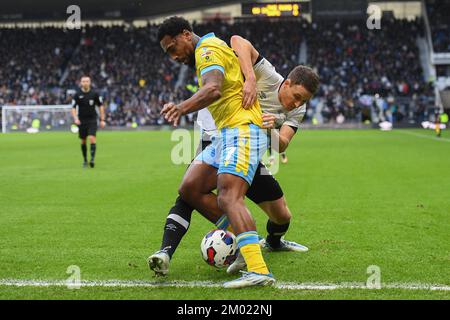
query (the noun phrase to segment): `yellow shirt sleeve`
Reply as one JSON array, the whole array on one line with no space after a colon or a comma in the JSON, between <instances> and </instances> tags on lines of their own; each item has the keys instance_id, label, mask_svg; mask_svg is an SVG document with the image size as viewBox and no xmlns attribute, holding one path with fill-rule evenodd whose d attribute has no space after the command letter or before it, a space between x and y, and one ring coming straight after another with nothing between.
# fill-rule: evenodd
<instances>
[{"instance_id":1,"label":"yellow shirt sleeve","mask_svg":"<svg viewBox=\"0 0 450 320\"><path fill-rule=\"evenodd\" d=\"M196 65L198 73L200 76L207 72L215 69L219 70L223 73L225 73L225 62L222 54L217 47L209 47L205 45L205 46L199 48L196 53L196 61L197 61Z\"/></svg>"}]
</instances>

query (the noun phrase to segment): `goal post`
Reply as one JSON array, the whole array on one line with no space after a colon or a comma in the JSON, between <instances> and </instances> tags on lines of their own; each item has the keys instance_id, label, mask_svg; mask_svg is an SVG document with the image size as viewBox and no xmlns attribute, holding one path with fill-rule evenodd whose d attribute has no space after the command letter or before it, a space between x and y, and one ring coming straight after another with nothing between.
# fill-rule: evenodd
<instances>
[{"instance_id":1,"label":"goal post","mask_svg":"<svg viewBox=\"0 0 450 320\"><path fill-rule=\"evenodd\" d=\"M49 105L15 106L2 106L2 133L15 132L25 132L56 131L69 131L73 122L71 114L71 110L72 106L70 105Z\"/></svg>"}]
</instances>

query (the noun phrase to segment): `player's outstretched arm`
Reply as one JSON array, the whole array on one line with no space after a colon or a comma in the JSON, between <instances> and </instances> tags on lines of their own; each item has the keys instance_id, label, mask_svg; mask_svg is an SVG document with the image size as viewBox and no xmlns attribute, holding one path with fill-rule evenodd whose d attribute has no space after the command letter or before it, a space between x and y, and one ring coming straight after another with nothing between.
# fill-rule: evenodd
<instances>
[{"instance_id":1,"label":"player's outstretched arm","mask_svg":"<svg viewBox=\"0 0 450 320\"><path fill-rule=\"evenodd\" d=\"M245 82L243 88L243 99L242 104L245 109L250 108L255 102L257 98L256 77L253 68L253 66L257 59L259 54L258 52L249 41L238 35L233 35L230 40L231 46L237 55L239 60L241 70L245 78Z\"/></svg>"},{"instance_id":2,"label":"player's outstretched arm","mask_svg":"<svg viewBox=\"0 0 450 320\"><path fill-rule=\"evenodd\" d=\"M278 136L278 142L279 142L277 151L280 153L284 152L287 149L290 142L294 136L296 132L291 126L287 125L282 125L281 129L280 127L279 133L277 130L273 130L274 133L275 131L275 135Z\"/></svg>"},{"instance_id":3,"label":"player's outstretched arm","mask_svg":"<svg viewBox=\"0 0 450 320\"><path fill-rule=\"evenodd\" d=\"M161 112L167 121L174 124L174 127L178 125L180 117L183 115L197 111L206 107L218 100L222 95L222 86L224 75L219 69L213 69L213 70L206 72L200 77L203 85L192 97L184 101L178 105L171 103L165 104Z\"/></svg>"}]
</instances>

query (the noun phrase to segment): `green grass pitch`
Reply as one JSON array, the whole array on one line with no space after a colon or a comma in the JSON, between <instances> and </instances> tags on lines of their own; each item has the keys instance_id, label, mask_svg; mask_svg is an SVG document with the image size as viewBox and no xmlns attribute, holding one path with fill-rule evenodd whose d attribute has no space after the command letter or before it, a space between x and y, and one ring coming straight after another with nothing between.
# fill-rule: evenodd
<instances>
[{"instance_id":1,"label":"green grass pitch","mask_svg":"<svg viewBox=\"0 0 450 320\"><path fill-rule=\"evenodd\" d=\"M37 287L4 285L13 280L36 281L64 281L70 276L65 272L70 265L80 266L82 281L112 280L153 282L162 280L153 278L146 264L146 258L159 248L165 218L177 195L177 189L186 165L173 165L170 159L171 149L177 143L170 140L170 131L99 132L96 169L82 169L79 142L76 135L70 133L6 134L0 136L0 299L397 299L450 299L450 290L414 290L406 287L414 285L450 285L450 180L448 176L450 160L450 140L447 131L439 141L432 131L415 130L383 132L372 130L348 131L330 131L310 130L298 133L288 149L289 163L281 166L277 177L284 190L293 218L287 238L309 246L308 253L265 253L266 261L279 282L321 284L367 283L367 267L374 264L381 269L382 289L292 290L276 288L253 288L228 291L220 288L186 287L85 287L71 290L63 286ZM195 212L189 231L172 260L170 274L166 281L211 281L218 283L232 279L226 272L212 268L202 261L199 248L200 238L213 227ZM250 202L249 207L256 220L260 234L265 235L266 216ZM403 288L393 289L382 286L396 284Z\"/></svg>"}]
</instances>

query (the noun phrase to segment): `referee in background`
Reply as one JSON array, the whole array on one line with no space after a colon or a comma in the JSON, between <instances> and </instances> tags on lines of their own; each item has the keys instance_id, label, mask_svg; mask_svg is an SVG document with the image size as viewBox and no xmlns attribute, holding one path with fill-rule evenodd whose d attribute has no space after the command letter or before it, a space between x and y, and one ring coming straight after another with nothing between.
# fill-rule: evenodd
<instances>
[{"instance_id":1,"label":"referee in background","mask_svg":"<svg viewBox=\"0 0 450 320\"><path fill-rule=\"evenodd\" d=\"M83 158L84 158L83 167L86 168L88 163L87 160L87 149L86 140L89 136L91 158L89 164L91 168L94 168L95 163L96 143L96 136L98 115L100 115L100 128L105 128L105 115L103 103L103 98L97 93L91 90L91 80L89 76L83 76L81 79L81 87L74 96L72 102L72 115L75 123L79 129L79 137L81 140L81 147Z\"/></svg>"}]
</instances>

